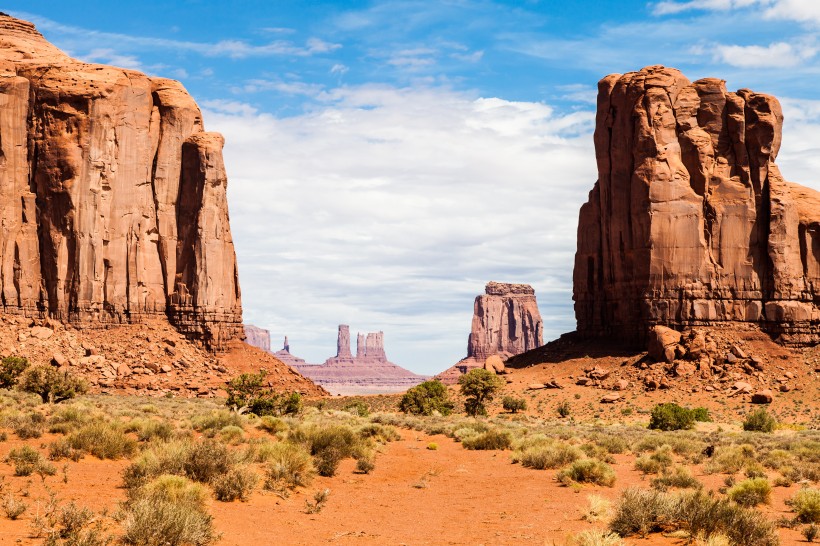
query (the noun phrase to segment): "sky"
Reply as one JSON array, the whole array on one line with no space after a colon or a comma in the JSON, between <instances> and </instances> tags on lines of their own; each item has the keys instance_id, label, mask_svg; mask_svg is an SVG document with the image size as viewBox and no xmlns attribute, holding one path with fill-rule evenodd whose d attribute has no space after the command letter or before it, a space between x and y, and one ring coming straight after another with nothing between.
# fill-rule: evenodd
<instances>
[{"instance_id":1,"label":"sky","mask_svg":"<svg viewBox=\"0 0 820 546\"><path fill-rule=\"evenodd\" d=\"M785 110L784 141L778 161L785 178L820 190L820 3L815 0L524 1L454 0L284 1L144 0L140 2L8 0L0 10L35 23L48 40L78 59L126 67L180 80L202 107L206 129L224 133L230 215L239 268L245 322L270 330L275 351L287 334L292 353L316 364L335 354L337 324L349 324L352 332L384 331L388 359L418 373L435 374L465 357L474 299L489 281L528 283L535 287L547 342L573 329L572 278L578 211L597 178L592 138L597 80L657 63L678 68L693 81L702 77L722 77L730 90L745 88L778 96Z\"/></svg>"}]
</instances>

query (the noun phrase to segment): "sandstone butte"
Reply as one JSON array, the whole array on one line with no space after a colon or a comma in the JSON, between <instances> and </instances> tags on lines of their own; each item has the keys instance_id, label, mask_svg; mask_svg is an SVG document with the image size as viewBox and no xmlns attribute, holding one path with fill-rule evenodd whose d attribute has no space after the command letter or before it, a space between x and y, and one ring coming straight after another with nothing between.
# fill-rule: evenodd
<instances>
[{"instance_id":1,"label":"sandstone butte","mask_svg":"<svg viewBox=\"0 0 820 546\"><path fill-rule=\"evenodd\" d=\"M729 323L754 323L786 345L814 344L820 341L820 193L785 180L774 162L781 144L782 112L777 98L745 89L727 93L724 80L708 78L691 82L677 70L654 65L635 72L609 75L599 82L594 140L599 177L580 212L574 273L574 297L578 332L583 336L610 336L641 343L652 325L663 325L678 329L693 326L713 326Z\"/></svg>"},{"instance_id":2,"label":"sandstone butte","mask_svg":"<svg viewBox=\"0 0 820 546\"><path fill-rule=\"evenodd\" d=\"M213 349L220 349L229 340L242 336L240 292L226 197L227 180L222 158L223 136L204 131L200 108L179 82L129 70L74 60L45 40L32 24L0 13L0 206L0 302L5 313L43 318L49 316L81 327L132 323L154 317L167 318L181 332Z\"/></svg>"},{"instance_id":3,"label":"sandstone butte","mask_svg":"<svg viewBox=\"0 0 820 546\"><path fill-rule=\"evenodd\" d=\"M483 367L497 369L499 364L503 370L503 360L537 348L543 345L543 323L538 308L534 289L530 285L490 282L485 287L485 293L476 297L474 307L471 330L468 340L467 357L437 376L442 381L449 384L455 383L459 376L474 368ZM498 357L490 361L490 357Z\"/></svg>"},{"instance_id":4,"label":"sandstone butte","mask_svg":"<svg viewBox=\"0 0 820 546\"><path fill-rule=\"evenodd\" d=\"M329 358L322 365L287 362L298 372L334 394L356 394L394 392L403 391L424 381L429 377L415 374L389 361L385 354L383 332L358 334L356 355L351 354L351 342L349 325L339 325L337 340L337 355Z\"/></svg>"}]
</instances>

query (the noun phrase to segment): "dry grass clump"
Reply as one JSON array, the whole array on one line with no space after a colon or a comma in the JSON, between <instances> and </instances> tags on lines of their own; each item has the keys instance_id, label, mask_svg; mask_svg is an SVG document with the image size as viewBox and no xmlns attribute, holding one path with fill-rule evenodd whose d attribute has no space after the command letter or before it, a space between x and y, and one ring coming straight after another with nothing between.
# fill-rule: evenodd
<instances>
[{"instance_id":1,"label":"dry grass clump","mask_svg":"<svg viewBox=\"0 0 820 546\"><path fill-rule=\"evenodd\" d=\"M222 409L223 410L214 410L207 414L194 416L191 420L193 428L209 437L213 437L226 426L236 426L243 430L245 425L246 418L236 412Z\"/></svg>"},{"instance_id":2,"label":"dry grass clump","mask_svg":"<svg viewBox=\"0 0 820 546\"><path fill-rule=\"evenodd\" d=\"M512 444L512 437L510 433L505 431L492 428L486 431L466 437L462 441L463 447L470 450L502 450L509 449Z\"/></svg>"},{"instance_id":3,"label":"dry grass clump","mask_svg":"<svg viewBox=\"0 0 820 546\"><path fill-rule=\"evenodd\" d=\"M46 419L44 415L36 411L23 414L18 414L13 416L8 419L10 425L13 431L19 438L23 440L36 438L40 438L43 434L45 427Z\"/></svg>"},{"instance_id":4,"label":"dry grass clump","mask_svg":"<svg viewBox=\"0 0 820 546\"><path fill-rule=\"evenodd\" d=\"M584 456L583 452L578 448L562 442L556 442L546 441L524 446L515 452L513 456L513 462L519 462L525 467L542 470L558 468L573 463Z\"/></svg>"},{"instance_id":5,"label":"dry grass clump","mask_svg":"<svg viewBox=\"0 0 820 546\"><path fill-rule=\"evenodd\" d=\"M259 480L258 474L250 468L246 466L235 466L229 470L226 474L215 477L210 481L213 488L216 499L225 502L230 502L236 500L246 501L250 493L256 486Z\"/></svg>"},{"instance_id":6,"label":"dry grass clump","mask_svg":"<svg viewBox=\"0 0 820 546\"><path fill-rule=\"evenodd\" d=\"M770 501L772 488L768 481L764 478L751 478L738 483L728 490L727 495L729 499L742 506L752 507L761 504L768 504Z\"/></svg>"},{"instance_id":7,"label":"dry grass clump","mask_svg":"<svg viewBox=\"0 0 820 546\"><path fill-rule=\"evenodd\" d=\"M625 543L621 537L614 533L601 530L594 529L592 530L586 530L579 533L572 537L571 544L575 546L623 546Z\"/></svg>"},{"instance_id":8,"label":"dry grass clump","mask_svg":"<svg viewBox=\"0 0 820 546\"><path fill-rule=\"evenodd\" d=\"M689 489L700 489L704 485L696 479L688 468L683 466L678 465L670 469L665 469L661 475L651 481L651 486L656 489L665 490L669 488Z\"/></svg>"},{"instance_id":9,"label":"dry grass clump","mask_svg":"<svg viewBox=\"0 0 820 546\"><path fill-rule=\"evenodd\" d=\"M671 466L673 462L672 453L672 447L665 443L664 445L659 447L650 455L643 455L637 458L634 464L636 469L646 474L657 474Z\"/></svg>"},{"instance_id":10,"label":"dry grass clump","mask_svg":"<svg viewBox=\"0 0 820 546\"><path fill-rule=\"evenodd\" d=\"M567 485L574 483L589 483L611 487L613 486L616 480L616 475L612 468L607 464L596 459L581 459L574 462L559 472L556 477L562 484Z\"/></svg>"},{"instance_id":11,"label":"dry grass clump","mask_svg":"<svg viewBox=\"0 0 820 546\"><path fill-rule=\"evenodd\" d=\"M608 519L612 509L612 503L608 500L598 495L588 495L587 497L588 505L581 518L592 523Z\"/></svg>"},{"instance_id":12,"label":"dry grass clump","mask_svg":"<svg viewBox=\"0 0 820 546\"><path fill-rule=\"evenodd\" d=\"M803 488L796 493L788 503L794 511L798 520L804 523L820 523L820 489L812 488Z\"/></svg>"},{"instance_id":13,"label":"dry grass clump","mask_svg":"<svg viewBox=\"0 0 820 546\"><path fill-rule=\"evenodd\" d=\"M137 447L137 442L126 434L121 426L115 423L108 423L100 421L95 421L84 426L69 435L66 440L71 448L88 453L100 459L116 459L133 455Z\"/></svg>"},{"instance_id":14,"label":"dry grass clump","mask_svg":"<svg viewBox=\"0 0 820 546\"><path fill-rule=\"evenodd\" d=\"M180 546L187 545L202 546L212 543L218 538L213 529L212 518L207 512L205 504L206 492L202 486L180 476L163 475L129 493L129 498L124 507L123 525L125 533L122 539L125 544L144 546Z\"/></svg>"},{"instance_id":15,"label":"dry grass clump","mask_svg":"<svg viewBox=\"0 0 820 546\"><path fill-rule=\"evenodd\" d=\"M304 446L314 458L316 470L320 475L330 477L334 476L341 460L350 457L359 459L368 455L372 450L372 441L368 438L362 438L352 427L338 424L315 423L308 425L298 426L290 430L286 441Z\"/></svg>"},{"instance_id":16,"label":"dry grass clump","mask_svg":"<svg viewBox=\"0 0 820 546\"><path fill-rule=\"evenodd\" d=\"M266 476L264 488L282 493L300 486L307 486L314 477L316 472L310 452L302 445L285 442L280 442L271 445L267 455Z\"/></svg>"}]
</instances>

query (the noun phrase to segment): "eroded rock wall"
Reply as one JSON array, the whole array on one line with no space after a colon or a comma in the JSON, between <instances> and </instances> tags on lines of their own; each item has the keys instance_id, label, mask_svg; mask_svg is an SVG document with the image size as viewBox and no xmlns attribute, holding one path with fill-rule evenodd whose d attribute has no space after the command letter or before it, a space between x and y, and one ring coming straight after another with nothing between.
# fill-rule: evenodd
<instances>
[{"instance_id":1,"label":"eroded rock wall","mask_svg":"<svg viewBox=\"0 0 820 546\"><path fill-rule=\"evenodd\" d=\"M123 69L75 61L47 42L31 24L0 14L0 200L2 207L0 230L0 302L5 312L33 316L48 316L83 326L138 322L145 316L167 316L180 331L216 350L230 339L242 336L241 305L234 248L229 225L221 135L204 132L199 108L180 83Z\"/></svg>"},{"instance_id":2,"label":"eroded rock wall","mask_svg":"<svg viewBox=\"0 0 820 546\"><path fill-rule=\"evenodd\" d=\"M599 177L580 213L574 276L574 301L579 333L590 336L613 336L641 342L650 326L660 324L675 327L715 324L728 321L755 322L788 343L816 343L820 338L820 310L815 303L820 271L820 193L785 181L774 162L780 147L783 116L778 99L746 89L728 93L723 80L709 78L691 82L675 69L652 65L637 72L609 75L599 82L595 143Z\"/></svg>"},{"instance_id":3,"label":"eroded rock wall","mask_svg":"<svg viewBox=\"0 0 820 546\"><path fill-rule=\"evenodd\" d=\"M485 294L477 296L475 300L471 331L468 340L468 357L483 362L490 355L502 355L506 358L538 347L543 344L543 324L538 308L534 290L530 285L489 282L485 288Z\"/></svg>"}]
</instances>

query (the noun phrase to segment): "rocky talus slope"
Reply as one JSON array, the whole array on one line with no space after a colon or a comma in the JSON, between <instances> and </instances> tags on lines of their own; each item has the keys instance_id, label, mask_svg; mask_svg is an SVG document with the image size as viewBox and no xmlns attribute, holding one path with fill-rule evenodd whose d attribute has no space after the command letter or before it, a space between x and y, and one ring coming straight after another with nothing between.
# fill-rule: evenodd
<instances>
[{"instance_id":1,"label":"rocky talus slope","mask_svg":"<svg viewBox=\"0 0 820 546\"><path fill-rule=\"evenodd\" d=\"M580 212L574 278L574 297L578 332L585 337L611 336L635 342L644 342L651 326L659 324L677 328L743 322L756 324L788 345L816 344L820 339L820 230L820 193L785 180L774 162L780 147L783 116L777 98L745 89L730 93L721 79L707 78L692 82L675 69L652 65L637 72L609 75L599 82L595 145L599 178Z\"/></svg>"},{"instance_id":2,"label":"rocky talus slope","mask_svg":"<svg viewBox=\"0 0 820 546\"><path fill-rule=\"evenodd\" d=\"M146 76L136 71L75 61L48 42L30 23L0 13L0 203L0 306L5 313L41 319L49 317L83 328L167 318L179 331L213 349L223 349L229 341L242 336L240 292L226 197L227 179L222 157L223 136L205 131L199 107L178 81Z\"/></svg>"}]
</instances>

